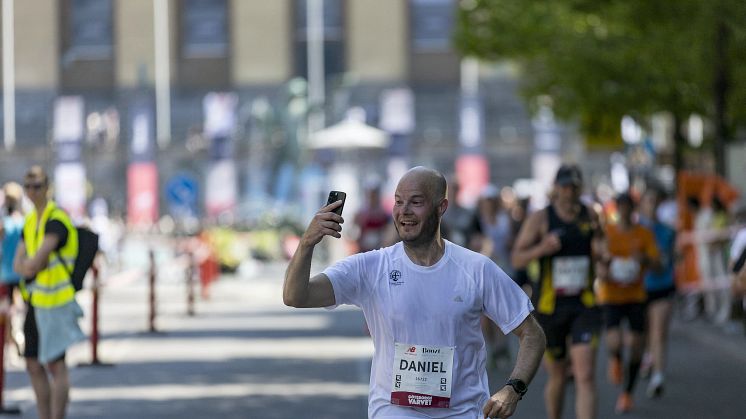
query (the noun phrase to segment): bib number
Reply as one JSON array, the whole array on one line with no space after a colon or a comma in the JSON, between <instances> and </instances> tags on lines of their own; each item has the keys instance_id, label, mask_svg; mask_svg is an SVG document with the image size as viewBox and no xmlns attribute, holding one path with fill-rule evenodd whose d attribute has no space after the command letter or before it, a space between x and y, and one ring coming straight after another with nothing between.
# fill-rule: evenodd
<instances>
[{"instance_id":1,"label":"bib number","mask_svg":"<svg viewBox=\"0 0 746 419\"><path fill-rule=\"evenodd\" d=\"M400 406L428 408L449 408L452 385L452 375L453 360L455 347L424 346L399 343L395 343L391 403Z\"/></svg>"},{"instance_id":2,"label":"bib number","mask_svg":"<svg viewBox=\"0 0 746 419\"><path fill-rule=\"evenodd\" d=\"M586 256L578 256L574 257L557 257L552 260L552 275L555 290L559 293L565 295L577 295L587 287L590 267L590 258Z\"/></svg>"},{"instance_id":3,"label":"bib number","mask_svg":"<svg viewBox=\"0 0 746 419\"><path fill-rule=\"evenodd\" d=\"M621 285L627 286L633 283L639 278L640 268L638 261L632 258L613 257L610 266L610 274L613 281Z\"/></svg>"}]
</instances>

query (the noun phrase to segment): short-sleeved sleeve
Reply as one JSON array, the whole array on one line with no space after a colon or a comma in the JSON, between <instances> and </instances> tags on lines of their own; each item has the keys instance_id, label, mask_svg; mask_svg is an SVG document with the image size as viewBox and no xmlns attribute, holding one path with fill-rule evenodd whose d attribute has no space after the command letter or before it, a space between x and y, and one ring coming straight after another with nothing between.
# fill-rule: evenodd
<instances>
[{"instance_id":1,"label":"short-sleeved sleeve","mask_svg":"<svg viewBox=\"0 0 746 419\"><path fill-rule=\"evenodd\" d=\"M333 288L335 297L336 305L347 304L359 306L362 298L365 294L365 254L356 254L343 259L326 268L323 272L329 279Z\"/></svg>"},{"instance_id":2,"label":"short-sleeved sleeve","mask_svg":"<svg viewBox=\"0 0 746 419\"><path fill-rule=\"evenodd\" d=\"M60 221L55 219L47 221L45 228L45 234L51 234L56 235L59 239L58 245L55 250L59 250L63 248L67 241L68 235L68 231L64 224Z\"/></svg>"},{"instance_id":3,"label":"short-sleeved sleeve","mask_svg":"<svg viewBox=\"0 0 746 419\"><path fill-rule=\"evenodd\" d=\"M485 263L483 270L483 309L486 315L496 323L505 334L509 333L524 321L534 308L525 292L500 268L495 263Z\"/></svg>"}]
</instances>

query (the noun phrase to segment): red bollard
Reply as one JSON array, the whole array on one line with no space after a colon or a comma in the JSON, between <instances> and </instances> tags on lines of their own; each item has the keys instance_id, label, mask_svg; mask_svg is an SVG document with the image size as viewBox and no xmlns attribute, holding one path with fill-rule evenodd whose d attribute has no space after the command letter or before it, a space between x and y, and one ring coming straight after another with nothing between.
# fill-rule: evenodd
<instances>
[{"instance_id":1,"label":"red bollard","mask_svg":"<svg viewBox=\"0 0 746 419\"><path fill-rule=\"evenodd\" d=\"M100 364L98 357L98 342L99 338L98 323L98 301L99 279L99 270L97 264L94 263L91 268L93 278L92 295L92 324L90 342L91 342L92 364Z\"/></svg>"},{"instance_id":2,"label":"red bollard","mask_svg":"<svg viewBox=\"0 0 746 419\"><path fill-rule=\"evenodd\" d=\"M194 287L195 265L195 260L194 255L192 251L188 251L188 266L186 270L186 275L187 299L187 316L194 316L195 312L194 308L195 296Z\"/></svg>"},{"instance_id":3,"label":"red bollard","mask_svg":"<svg viewBox=\"0 0 746 419\"><path fill-rule=\"evenodd\" d=\"M151 249L149 252L150 267L149 274L149 332L156 332L155 322L156 312L156 300L155 289L156 275L155 258L154 251Z\"/></svg>"},{"instance_id":4,"label":"red bollard","mask_svg":"<svg viewBox=\"0 0 746 419\"><path fill-rule=\"evenodd\" d=\"M91 333L90 338L92 359L90 363L86 364L80 364L80 366L112 366L112 364L107 363L103 363L99 360L98 355L99 329L99 299L100 277L100 273L98 264L94 262L91 267L92 281L93 281L91 291L92 298L91 307Z\"/></svg>"},{"instance_id":5,"label":"red bollard","mask_svg":"<svg viewBox=\"0 0 746 419\"><path fill-rule=\"evenodd\" d=\"M219 268L217 259L212 251L210 251L207 256L202 262L199 267L200 273L201 296L203 300L209 300L210 296L210 285L219 276Z\"/></svg>"},{"instance_id":6,"label":"red bollard","mask_svg":"<svg viewBox=\"0 0 746 419\"><path fill-rule=\"evenodd\" d=\"M5 373L4 363L5 339L8 321L9 321L9 306L7 307L3 307L0 313L0 414L8 414L19 415L21 412L19 408L9 408L5 407L3 398ZM2 291L0 294L0 299L6 299L8 298L7 294L9 291L7 286L1 285Z\"/></svg>"}]
</instances>

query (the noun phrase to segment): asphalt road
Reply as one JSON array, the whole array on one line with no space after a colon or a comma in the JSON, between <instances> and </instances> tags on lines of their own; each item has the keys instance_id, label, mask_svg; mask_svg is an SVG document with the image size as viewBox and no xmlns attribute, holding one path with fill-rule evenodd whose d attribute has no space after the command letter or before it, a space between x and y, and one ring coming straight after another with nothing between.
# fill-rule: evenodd
<instances>
[{"instance_id":1,"label":"asphalt road","mask_svg":"<svg viewBox=\"0 0 746 419\"><path fill-rule=\"evenodd\" d=\"M370 360L374 347L364 332L362 314L353 308L300 310L284 307L281 302L282 265L250 266L239 275L225 276L212 287L209 301L198 299L195 317L187 316L183 271L176 266L159 265L156 332L148 332L148 288L145 274L137 270L111 277L101 296L99 360L110 366L83 366L92 359L88 341L75 346L67 356L73 386L68 418L157 419L209 418L310 419L365 418ZM674 418L746 418L746 339L743 335L726 334L701 321L686 323L676 322L672 331L668 383L664 397L651 401L644 396L644 381L636 391L636 409L625 418ZM22 360L10 353L6 358L5 407L21 407L21 418L35 418L34 401ZM540 371L514 418L546 418L541 392L546 375ZM615 417L613 410L618 390L605 381L605 355L601 347L598 364L599 418ZM489 374L493 390L503 383L510 371L507 365ZM90 293L82 292L78 298L89 316L84 320L87 329L90 321ZM573 417L571 385L564 412L567 418Z\"/></svg>"}]
</instances>

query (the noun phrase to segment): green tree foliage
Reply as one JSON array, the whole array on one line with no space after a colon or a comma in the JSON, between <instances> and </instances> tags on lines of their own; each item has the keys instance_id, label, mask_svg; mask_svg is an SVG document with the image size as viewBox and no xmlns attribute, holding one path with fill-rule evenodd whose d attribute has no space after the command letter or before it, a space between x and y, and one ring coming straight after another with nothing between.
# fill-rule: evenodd
<instances>
[{"instance_id":1,"label":"green tree foliage","mask_svg":"<svg viewBox=\"0 0 746 419\"><path fill-rule=\"evenodd\" d=\"M724 140L730 138L735 127L746 123L746 2L736 0L461 0L455 43L464 54L490 60L511 59L522 64L524 72L524 93L532 104L538 96L547 95L552 98L554 109L559 116L578 120L588 137L619 136L617 121L625 114L641 119L655 112L668 111L680 122L692 113L707 115L716 127L713 135L716 163L723 169L718 150ZM678 142L684 141L679 131Z\"/></svg>"}]
</instances>

